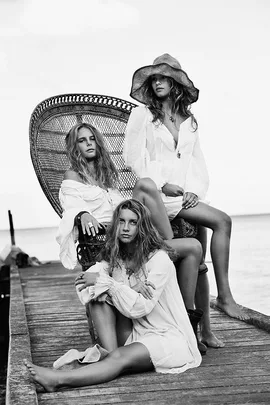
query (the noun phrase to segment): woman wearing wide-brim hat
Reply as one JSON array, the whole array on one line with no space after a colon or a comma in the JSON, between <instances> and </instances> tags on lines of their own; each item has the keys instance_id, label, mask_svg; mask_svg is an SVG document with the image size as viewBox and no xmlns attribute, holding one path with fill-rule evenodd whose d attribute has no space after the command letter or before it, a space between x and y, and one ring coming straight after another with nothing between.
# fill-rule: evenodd
<instances>
[{"instance_id":1,"label":"woman wearing wide-brim hat","mask_svg":"<svg viewBox=\"0 0 270 405\"><path fill-rule=\"evenodd\" d=\"M142 67L136 70L132 78L131 97L145 105L132 110L127 126L124 150L124 158L127 165L132 168L140 179L145 178L151 178L160 192L168 216L171 220L178 216L191 222L195 222L203 227L210 228L213 232L211 240L211 254L215 272L218 292L217 305L230 316L243 319L244 315L232 296L228 278L229 255L231 228L231 220L228 215L204 202L209 184L209 179L204 157L200 147L198 132L198 124L191 110L191 105L198 100L199 91L182 68L178 60L168 54L164 54L156 58L152 65ZM212 338L208 338L202 328L202 336L204 341L211 344ZM140 181L135 187L140 188ZM163 217L160 222L165 223Z\"/></svg>"}]
</instances>

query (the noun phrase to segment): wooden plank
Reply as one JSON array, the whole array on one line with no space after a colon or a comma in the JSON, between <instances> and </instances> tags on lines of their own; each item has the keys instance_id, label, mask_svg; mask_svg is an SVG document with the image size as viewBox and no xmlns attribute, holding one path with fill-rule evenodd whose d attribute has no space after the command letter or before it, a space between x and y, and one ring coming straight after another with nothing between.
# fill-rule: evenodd
<instances>
[{"instance_id":1,"label":"wooden plank","mask_svg":"<svg viewBox=\"0 0 270 405\"><path fill-rule=\"evenodd\" d=\"M145 403L149 404L149 399L156 404L164 403L177 404L212 404L237 404L242 403L245 397L249 403L254 404L258 401L269 404L270 394L270 387L263 383L263 385L230 387L230 392L221 387L215 388L203 388L199 387L193 390L185 389L165 390L160 387L160 390L128 393L126 392L110 395L99 392L90 396L84 391L79 390L76 396L63 397L63 393L53 394L44 394L40 395L39 403L52 405L65 404L71 405L79 403L83 405L106 404L112 403L117 404L132 404Z\"/></svg>"},{"instance_id":2,"label":"wooden plank","mask_svg":"<svg viewBox=\"0 0 270 405\"><path fill-rule=\"evenodd\" d=\"M159 374L154 372L121 376L113 381L103 384L76 389L64 389L55 393L44 393L43 388L38 388L37 392L38 403L46 405L101 404L137 404L143 402L149 404L208 404L242 404L246 403L257 404L263 404L270 403L270 391L269 387L270 373L269 365L270 361L270 335L266 331L258 329L251 325L228 317L211 307L211 324L217 336L224 340L226 346L221 349L209 349L199 368L190 370L182 374ZM84 308L79 302L74 286L74 279L77 273L68 272L57 264L45 267L21 270L21 275L25 300L26 313L31 340L31 349L34 362L40 365L51 367L53 361L72 347L81 350L87 348L91 343Z\"/></svg>"},{"instance_id":3,"label":"wooden plank","mask_svg":"<svg viewBox=\"0 0 270 405\"><path fill-rule=\"evenodd\" d=\"M10 276L10 323L10 335L7 376L6 391L6 405L36 405L38 402L34 384L30 382L28 374L23 364L23 358L31 359L30 344L25 312L23 297L19 275L18 269L11 267Z\"/></svg>"},{"instance_id":4,"label":"wooden plank","mask_svg":"<svg viewBox=\"0 0 270 405\"><path fill-rule=\"evenodd\" d=\"M255 326L269 333L270 333L270 316L261 313L251 309L250 308L242 307L244 313L249 317L247 321L246 320L247 323ZM215 303L215 299L212 297L210 301L210 304L212 308L218 309L218 308Z\"/></svg>"}]
</instances>

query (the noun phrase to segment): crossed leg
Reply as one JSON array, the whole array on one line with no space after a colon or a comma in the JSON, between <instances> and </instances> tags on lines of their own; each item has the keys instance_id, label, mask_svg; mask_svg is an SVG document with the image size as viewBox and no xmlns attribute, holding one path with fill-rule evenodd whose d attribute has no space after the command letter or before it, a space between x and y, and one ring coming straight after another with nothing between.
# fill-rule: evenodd
<instances>
[{"instance_id":1,"label":"crossed leg","mask_svg":"<svg viewBox=\"0 0 270 405\"><path fill-rule=\"evenodd\" d=\"M173 233L168 216L167 215L165 207L160 194L156 187L155 183L149 178L142 178L137 181L133 190L133 198L134 198L140 201L150 210L151 214L151 219L154 225L158 230L162 236L165 240L169 240L173 238Z\"/></svg>"},{"instance_id":2,"label":"crossed leg","mask_svg":"<svg viewBox=\"0 0 270 405\"><path fill-rule=\"evenodd\" d=\"M177 275L178 284L182 295L185 306L188 309L194 309L195 294L197 282L199 264L201 259L202 253L201 245L196 239L192 238L186 239L182 238L180 239L175 239L166 241L169 246L175 250L177 256L177 260L175 264Z\"/></svg>"}]
</instances>

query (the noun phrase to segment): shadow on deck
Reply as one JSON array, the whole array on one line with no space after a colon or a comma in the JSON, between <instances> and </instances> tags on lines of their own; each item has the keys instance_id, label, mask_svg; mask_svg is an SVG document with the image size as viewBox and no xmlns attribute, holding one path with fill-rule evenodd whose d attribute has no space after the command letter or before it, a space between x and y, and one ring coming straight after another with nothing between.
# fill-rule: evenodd
<instances>
[{"instance_id":1,"label":"shadow on deck","mask_svg":"<svg viewBox=\"0 0 270 405\"><path fill-rule=\"evenodd\" d=\"M75 273L65 270L60 263L52 263L40 267L11 270L10 340L6 405L40 404L44 405L103 404L169 404L270 404L270 335L267 331L270 326L270 318L250 310L250 315L254 314L253 323L265 329L259 329L255 326L230 318L214 309L211 309L211 321L213 330L227 345L221 349L209 349L199 368L189 370L182 374L169 375L159 374L154 372L121 377L111 382L79 389L65 389L55 393L46 393L40 388L36 388L31 382L23 364L23 358L32 359L37 365L52 366L53 362L70 348L84 349L91 345L84 308L78 300L74 286Z\"/></svg>"}]
</instances>

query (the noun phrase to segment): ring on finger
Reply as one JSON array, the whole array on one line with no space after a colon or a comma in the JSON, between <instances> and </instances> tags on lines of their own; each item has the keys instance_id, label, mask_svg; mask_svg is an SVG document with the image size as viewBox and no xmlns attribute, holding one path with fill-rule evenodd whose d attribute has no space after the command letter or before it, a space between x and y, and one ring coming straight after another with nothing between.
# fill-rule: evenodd
<instances>
[{"instance_id":1,"label":"ring on finger","mask_svg":"<svg viewBox=\"0 0 270 405\"><path fill-rule=\"evenodd\" d=\"M88 224L90 228L93 227L93 223L91 222L92 221L88 222Z\"/></svg>"}]
</instances>

